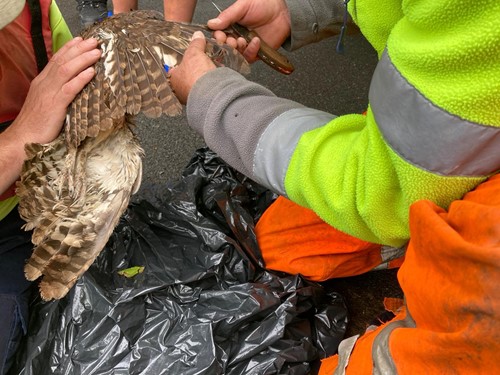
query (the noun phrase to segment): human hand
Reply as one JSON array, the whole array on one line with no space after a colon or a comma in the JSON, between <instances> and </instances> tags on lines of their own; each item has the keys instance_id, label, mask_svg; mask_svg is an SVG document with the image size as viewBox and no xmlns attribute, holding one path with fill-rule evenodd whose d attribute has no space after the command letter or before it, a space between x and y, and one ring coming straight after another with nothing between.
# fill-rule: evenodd
<instances>
[{"instance_id":1,"label":"human hand","mask_svg":"<svg viewBox=\"0 0 500 375\"><path fill-rule=\"evenodd\" d=\"M170 84L176 96L182 104L186 104L190 92L196 81L206 73L216 68L215 64L212 61L205 53L206 41L202 32L198 31L193 34L192 40L189 46L186 50L181 63L170 70Z\"/></svg>"},{"instance_id":2,"label":"human hand","mask_svg":"<svg viewBox=\"0 0 500 375\"><path fill-rule=\"evenodd\" d=\"M97 42L94 38L84 41L79 37L68 42L54 55L40 74L31 83L26 99L20 112L14 121L0 136L0 193L5 191L18 177L23 162L26 157L24 147L26 143L47 143L53 140L60 132L67 112L67 108L74 98L93 77L95 73L91 66L99 59L101 52L97 47Z\"/></svg>"},{"instance_id":3,"label":"human hand","mask_svg":"<svg viewBox=\"0 0 500 375\"><path fill-rule=\"evenodd\" d=\"M260 40L255 37L249 44L241 37L236 39L225 34L222 30L229 28L231 24L238 23L245 26L251 30L256 31L263 40L272 47L276 49L280 47L290 34L291 30L291 24L290 17L287 6L284 0L239 0L219 14L217 18L209 20L207 24L211 29L215 30L214 35L218 42L222 43L226 43L239 50L249 62L253 62L258 59L257 54L260 47Z\"/></svg>"},{"instance_id":4,"label":"human hand","mask_svg":"<svg viewBox=\"0 0 500 375\"><path fill-rule=\"evenodd\" d=\"M95 72L92 66L101 56L101 52L97 47L97 39L82 40L79 36L65 44L50 60L47 65L37 77L32 81L26 99L20 112L16 119L8 129L9 133L15 134L15 138L23 144L30 143L47 143L53 140L60 132L67 112L67 108L76 96L93 77Z\"/></svg>"}]
</instances>

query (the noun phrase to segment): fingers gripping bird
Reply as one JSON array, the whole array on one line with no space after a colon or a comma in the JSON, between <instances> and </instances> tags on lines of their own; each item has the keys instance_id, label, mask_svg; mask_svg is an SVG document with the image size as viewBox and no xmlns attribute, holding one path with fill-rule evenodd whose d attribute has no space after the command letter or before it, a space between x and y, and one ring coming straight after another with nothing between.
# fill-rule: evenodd
<instances>
[{"instance_id":1,"label":"fingers gripping bird","mask_svg":"<svg viewBox=\"0 0 500 375\"><path fill-rule=\"evenodd\" d=\"M85 38L95 37L99 42L103 54L95 66L96 75L74 100L68 110L67 120L59 137L49 144L30 144L26 146L27 159L24 163L17 187L20 215L26 221L25 230L33 230L32 239L34 250L25 267L26 278L33 281L41 276L40 293L44 300L59 299L66 295L78 278L87 270L104 247L130 200L130 196L138 190L141 180L143 151L132 129L134 116L143 112L147 117L172 116L181 114L182 107L169 86L167 68L179 64L194 32L198 30L208 32L205 26L164 21L161 13L153 11L137 11L116 15L90 27L81 34ZM206 53L219 66L226 66L244 73L249 71L248 64L238 52L225 45L219 45L212 39L208 39Z\"/></svg>"}]
</instances>

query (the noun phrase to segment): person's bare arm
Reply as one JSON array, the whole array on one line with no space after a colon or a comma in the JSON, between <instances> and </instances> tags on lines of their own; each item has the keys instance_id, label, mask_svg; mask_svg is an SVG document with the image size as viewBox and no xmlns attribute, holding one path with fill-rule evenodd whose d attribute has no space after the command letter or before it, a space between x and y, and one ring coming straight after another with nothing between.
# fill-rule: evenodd
<instances>
[{"instance_id":1,"label":"person's bare arm","mask_svg":"<svg viewBox=\"0 0 500 375\"><path fill-rule=\"evenodd\" d=\"M196 6L197 0L163 0L164 8L164 15L165 19L170 21L187 22L191 22L194 12ZM138 0L113 0L113 13L116 14L127 12L138 9Z\"/></svg>"},{"instance_id":2,"label":"person's bare arm","mask_svg":"<svg viewBox=\"0 0 500 375\"><path fill-rule=\"evenodd\" d=\"M113 0L113 12L114 14L123 13L138 9L138 0Z\"/></svg>"},{"instance_id":3,"label":"person's bare arm","mask_svg":"<svg viewBox=\"0 0 500 375\"><path fill-rule=\"evenodd\" d=\"M170 21L187 22L191 22L197 2L197 0L164 0L164 13L165 19Z\"/></svg>"},{"instance_id":4,"label":"person's bare arm","mask_svg":"<svg viewBox=\"0 0 500 375\"><path fill-rule=\"evenodd\" d=\"M83 40L78 37L70 41L55 54L41 73L32 82L27 97L19 114L15 120L0 136L0 193L4 192L18 178L25 156L24 146L28 143L47 143L56 138L62 127L66 114L68 105L82 89L93 77L95 73L92 66L99 58L101 54L95 39Z\"/></svg>"}]
</instances>

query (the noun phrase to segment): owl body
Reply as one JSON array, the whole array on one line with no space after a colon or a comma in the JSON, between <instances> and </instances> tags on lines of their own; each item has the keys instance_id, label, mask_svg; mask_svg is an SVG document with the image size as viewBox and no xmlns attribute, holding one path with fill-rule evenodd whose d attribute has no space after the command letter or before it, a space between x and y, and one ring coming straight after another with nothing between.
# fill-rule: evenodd
<instances>
[{"instance_id":1,"label":"owl body","mask_svg":"<svg viewBox=\"0 0 500 375\"><path fill-rule=\"evenodd\" d=\"M32 153L17 193L25 198L20 201L19 209L21 216L27 221L26 229L33 229L32 241L35 246L34 252L24 269L27 279L34 280L43 275L40 285L41 296L46 300L61 298L65 295L80 275L86 271L106 244L112 232L129 203L131 195L139 189L142 173L142 163L143 151L136 137L127 124L116 130L110 129L84 141L76 154L76 188L73 192L68 189L66 180L62 179L66 152L65 139L62 135L48 145L37 145L31 148Z\"/></svg>"},{"instance_id":2,"label":"owl body","mask_svg":"<svg viewBox=\"0 0 500 375\"><path fill-rule=\"evenodd\" d=\"M44 145L34 144L26 145L27 159L24 164L16 192L20 199L19 210L21 217L26 221L25 230L33 230L32 239L34 250L25 267L25 275L30 281L41 277L40 290L42 298L46 300L62 298L99 255L128 205L131 195L137 191L141 183L143 151L133 131L133 117L139 113L152 117L180 115L182 107L170 88L167 71L180 62L194 32L207 29L203 26L164 21L162 15L153 11L137 11L113 16L81 33L84 38L93 37L98 39L103 54L95 66L96 75L77 96L68 109L68 116L62 132L53 142ZM228 46L220 46L213 40L208 40L206 53L219 66L227 66L246 74L249 70L247 63L239 53Z\"/></svg>"}]
</instances>

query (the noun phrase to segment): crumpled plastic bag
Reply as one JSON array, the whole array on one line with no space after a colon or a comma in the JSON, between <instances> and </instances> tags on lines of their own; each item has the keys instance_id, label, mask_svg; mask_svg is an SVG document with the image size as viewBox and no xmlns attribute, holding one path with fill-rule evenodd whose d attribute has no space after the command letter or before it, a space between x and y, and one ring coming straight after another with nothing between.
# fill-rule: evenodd
<instances>
[{"instance_id":1,"label":"crumpled plastic bag","mask_svg":"<svg viewBox=\"0 0 500 375\"><path fill-rule=\"evenodd\" d=\"M31 308L29 331L11 374L26 374L308 374L319 359L334 354L345 333L347 321L347 310L341 296L301 277L266 271L255 239L254 224L268 205L275 199L274 194L230 168L212 152L205 148L197 151L180 180L171 186L153 186L142 191L142 199L131 204L104 250L64 299L47 303L37 299ZM127 277L119 273L133 267L135 271Z\"/></svg>"}]
</instances>

